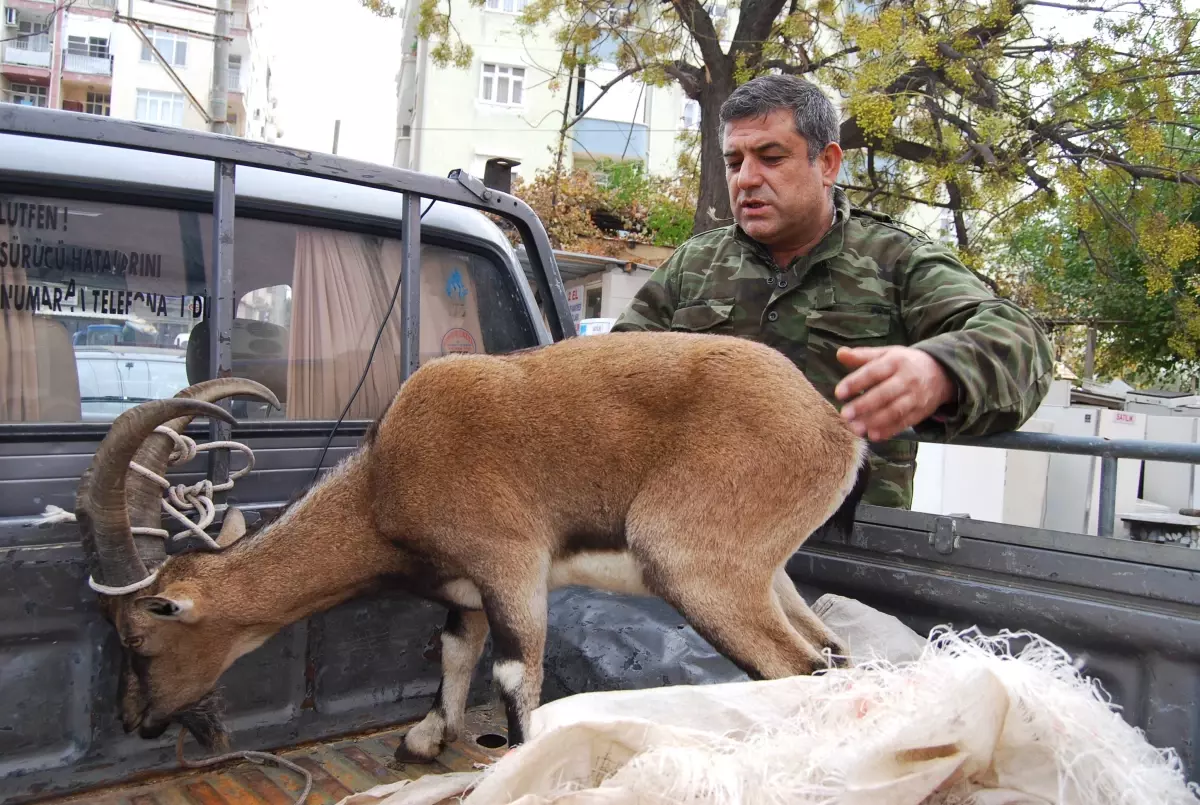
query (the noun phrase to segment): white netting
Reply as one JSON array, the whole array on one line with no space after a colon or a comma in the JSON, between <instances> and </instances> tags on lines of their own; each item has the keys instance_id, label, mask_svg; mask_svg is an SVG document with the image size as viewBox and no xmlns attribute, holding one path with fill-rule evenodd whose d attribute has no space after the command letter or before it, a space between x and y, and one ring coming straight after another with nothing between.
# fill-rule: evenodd
<instances>
[{"instance_id":1,"label":"white netting","mask_svg":"<svg viewBox=\"0 0 1200 805\"><path fill-rule=\"evenodd\" d=\"M817 676L769 681L584 694L552 702L536 710L532 739L462 785L465 805L528 805L584 803L703 803L707 805L1109 805L1169 805L1198 802L1174 752L1155 749L1117 713L1096 684L1082 677L1068 655L1037 635L1009 632L993 639L977 633L936 630L917 660L896 665L880 660ZM352 801L385 805L427 805L420 780L360 794ZM1028 641L1022 650L1012 651L1014 640Z\"/></svg>"}]
</instances>

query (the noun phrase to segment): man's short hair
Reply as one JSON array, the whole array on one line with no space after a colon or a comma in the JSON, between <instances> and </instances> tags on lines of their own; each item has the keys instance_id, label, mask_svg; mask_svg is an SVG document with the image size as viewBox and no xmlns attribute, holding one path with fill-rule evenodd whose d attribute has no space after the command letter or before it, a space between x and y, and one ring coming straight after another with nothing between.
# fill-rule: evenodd
<instances>
[{"instance_id":1,"label":"man's short hair","mask_svg":"<svg viewBox=\"0 0 1200 805\"><path fill-rule=\"evenodd\" d=\"M828 144L838 142L840 129L837 113L832 103L817 86L801 78L784 75L763 75L739 86L721 106L719 116L722 132L727 122L762 117L782 108L792 112L796 130L807 142L810 165Z\"/></svg>"}]
</instances>

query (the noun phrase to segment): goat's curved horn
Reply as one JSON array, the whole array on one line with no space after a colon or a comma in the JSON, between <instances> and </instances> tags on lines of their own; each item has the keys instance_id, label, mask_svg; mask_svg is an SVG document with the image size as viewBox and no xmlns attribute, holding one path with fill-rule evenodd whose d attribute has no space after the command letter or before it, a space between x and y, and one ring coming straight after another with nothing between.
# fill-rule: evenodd
<instances>
[{"instance_id":1,"label":"goat's curved horn","mask_svg":"<svg viewBox=\"0 0 1200 805\"><path fill-rule=\"evenodd\" d=\"M98 565L102 583L111 586L126 586L142 580L148 573L134 543L126 497L126 476L135 453L155 428L175 418L214 417L235 425L236 420L224 409L206 401L183 398L171 398L144 403L117 416L81 479L77 493L76 514L84 547L94 568Z\"/></svg>"},{"instance_id":2,"label":"goat's curved horn","mask_svg":"<svg viewBox=\"0 0 1200 805\"><path fill-rule=\"evenodd\" d=\"M279 409L281 405L275 394L267 387L250 379L230 377L208 380L194 384L175 394L175 399L194 399L211 403L237 395L252 397ZM126 495L132 527L159 527L161 520L160 499L163 491L156 482L130 470L126 483ZM132 460L159 476L165 476L169 458L176 444L168 435L152 432L140 446ZM153 563L165 558L165 546L161 540L153 537L134 537L141 558ZM177 433L183 432L195 415L190 413L161 424Z\"/></svg>"}]
</instances>

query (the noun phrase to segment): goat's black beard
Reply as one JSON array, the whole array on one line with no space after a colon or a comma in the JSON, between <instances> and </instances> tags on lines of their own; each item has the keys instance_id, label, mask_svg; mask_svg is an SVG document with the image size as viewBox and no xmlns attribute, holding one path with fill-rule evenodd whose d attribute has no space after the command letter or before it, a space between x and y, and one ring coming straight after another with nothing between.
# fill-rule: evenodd
<instances>
[{"instance_id":1,"label":"goat's black beard","mask_svg":"<svg viewBox=\"0 0 1200 805\"><path fill-rule=\"evenodd\" d=\"M220 698L215 692L211 692L190 707L178 713L176 717L182 728L188 731L204 750L209 752L227 750L229 742L229 734L223 723Z\"/></svg>"}]
</instances>

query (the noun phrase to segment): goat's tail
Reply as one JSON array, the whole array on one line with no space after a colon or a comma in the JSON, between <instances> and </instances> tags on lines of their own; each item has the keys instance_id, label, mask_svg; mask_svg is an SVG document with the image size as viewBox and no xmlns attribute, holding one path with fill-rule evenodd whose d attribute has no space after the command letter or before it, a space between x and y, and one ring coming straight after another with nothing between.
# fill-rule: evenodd
<instances>
[{"instance_id":1,"label":"goat's tail","mask_svg":"<svg viewBox=\"0 0 1200 805\"><path fill-rule=\"evenodd\" d=\"M839 542L847 542L852 535L858 506L865 493L870 477L870 465L864 449L854 484L839 507L822 526L815 533L826 535L833 540Z\"/></svg>"}]
</instances>

